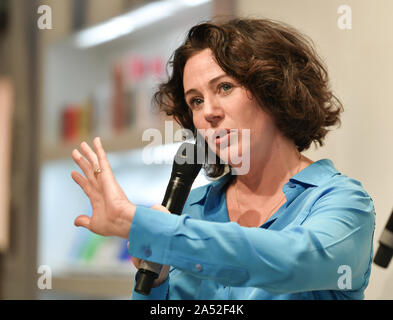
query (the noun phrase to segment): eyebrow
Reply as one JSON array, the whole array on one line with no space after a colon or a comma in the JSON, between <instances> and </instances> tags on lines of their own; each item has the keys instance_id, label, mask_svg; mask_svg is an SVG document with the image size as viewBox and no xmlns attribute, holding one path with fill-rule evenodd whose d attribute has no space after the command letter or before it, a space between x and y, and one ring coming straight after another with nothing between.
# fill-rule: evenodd
<instances>
[{"instance_id":1,"label":"eyebrow","mask_svg":"<svg viewBox=\"0 0 393 320\"><path fill-rule=\"evenodd\" d=\"M210 80L209 79L208 85L211 86L216 82L222 78L227 76L227 74L222 74L218 76ZM185 97L189 94L193 93L194 92L198 92L198 90L194 89L189 89L189 91L188 89L186 93L185 91Z\"/></svg>"}]
</instances>

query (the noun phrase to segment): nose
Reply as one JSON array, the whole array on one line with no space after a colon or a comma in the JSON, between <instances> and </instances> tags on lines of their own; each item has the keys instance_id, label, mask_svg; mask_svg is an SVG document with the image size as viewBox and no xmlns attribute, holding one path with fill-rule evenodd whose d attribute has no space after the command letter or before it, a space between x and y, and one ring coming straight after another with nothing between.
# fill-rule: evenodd
<instances>
[{"instance_id":1,"label":"nose","mask_svg":"<svg viewBox=\"0 0 393 320\"><path fill-rule=\"evenodd\" d=\"M218 101L216 99L212 98L205 98L204 105L204 114L205 120L212 124L213 126L218 122L223 119L224 115L224 111L222 107Z\"/></svg>"}]
</instances>

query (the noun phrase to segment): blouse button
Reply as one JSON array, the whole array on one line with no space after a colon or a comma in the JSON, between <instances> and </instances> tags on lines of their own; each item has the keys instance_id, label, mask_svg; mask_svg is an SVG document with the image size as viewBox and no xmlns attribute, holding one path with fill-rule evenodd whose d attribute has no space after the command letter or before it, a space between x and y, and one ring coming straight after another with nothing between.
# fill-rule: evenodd
<instances>
[{"instance_id":1,"label":"blouse button","mask_svg":"<svg viewBox=\"0 0 393 320\"><path fill-rule=\"evenodd\" d=\"M196 266L195 264L195 270L198 272L202 271L203 268L201 264L197 264Z\"/></svg>"},{"instance_id":2,"label":"blouse button","mask_svg":"<svg viewBox=\"0 0 393 320\"><path fill-rule=\"evenodd\" d=\"M146 248L144 252L146 257L147 257L151 256L152 252L150 248Z\"/></svg>"}]
</instances>

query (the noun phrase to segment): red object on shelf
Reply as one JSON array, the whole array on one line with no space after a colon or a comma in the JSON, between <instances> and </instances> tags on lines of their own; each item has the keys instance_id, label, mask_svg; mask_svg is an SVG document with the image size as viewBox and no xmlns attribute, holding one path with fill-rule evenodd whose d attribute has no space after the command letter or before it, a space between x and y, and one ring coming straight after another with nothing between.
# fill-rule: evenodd
<instances>
[{"instance_id":1,"label":"red object on shelf","mask_svg":"<svg viewBox=\"0 0 393 320\"><path fill-rule=\"evenodd\" d=\"M67 142L75 141L78 138L79 134L79 125L80 109L78 106L74 105L68 105L64 110L62 116L62 136L64 141Z\"/></svg>"},{"instance_id":2,"label":"red object on shelf","mask_svg":"<svg viewBox=\"0 0 393 320\"><path fill-rule=\"evenodd\" d=\"M128 71L130 76L133 81L138 81L142 79L145 75L146 71L144 60L141 57L137 56L133 56L128 59L127 66Z\"/></svg>"},{"instance_id":3,"label":"red object on shelf","mask_svg":"<svg viewBox=\"0 0 393 320\"><path fill-rule=\"evenodd\" d=\"M165 69L165 65L164 60L161 56L157 56L149 59L140 57L141 56L133 55L126 59L125 64L127 72L127 76L133 81L137 82L141 80L145 77L153 75L156 76L160 76L164 73Z\"/></svg>"},{"instance_id":4,"label":"red object on shelf","mask_svg":"<svg viewBox=\"0 0 393 320\"><path fill-rule=\"evenodd\" d=\"M162 58L163 57L158 56L154 58L153 58L151 62L150 63L150 69L152 74L156 76L161 76L164 72L164 62Z\"/></svg>"}]
</instances>

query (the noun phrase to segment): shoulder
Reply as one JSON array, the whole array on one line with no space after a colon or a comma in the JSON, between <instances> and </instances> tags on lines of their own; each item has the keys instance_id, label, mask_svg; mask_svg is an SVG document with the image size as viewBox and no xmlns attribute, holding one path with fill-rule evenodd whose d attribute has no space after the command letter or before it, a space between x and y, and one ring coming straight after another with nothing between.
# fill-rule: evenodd
<instances>
[{"instance_id":1,"label":"shoulder","mask_svg":"<svg viewBox=\"0 0 393 320\"><path fill-rule=\"evenodd\" d=\"M335 201L349 203L363 203L369 205L373 203L372 199L359 180L349 177L344 174L340 173L336 174L326 181L318 186L315 191L319 194L317 197L321 199L326 198L330 198Z\"/></svg>"},{"instance_id":2,"label":"shoulder","mask_svg":"<svg viewBox=\"0 0 393 320\"><path fill-rule=\"evenodd\" d=\"M328 159L323 159L313 163L300 174L294 177L299 183L303 184L307 190L307 195L305 200L309 209L307 216L308 218L315 217L335 217L335 219L340 219L347 215L349 220L356 220L360 223L373 222L375 213L373 201L371 197L365 189L360 181L350 177L337 170L332 161Z\"/></svg>"},{"instance_id":3,"label":"shoulder","mask_svg":"<svg viewBox=\"0 0 393 320\"><path fill-rule=\"evenodd\" d=\"M314 198L313 204L311 208L310 217L331 218L337 221L341 221L353 226L369 225L371 231L375 224L375 210L373 200L363 186L361 182L342 173L339 173L334 175L322 183L313 190Z\"/></svg>"},{"instance_id":4,"label":"shoulder","mask_svg":"<svg viewBox=\"0 0 393 320\"><path fill-rule=\"evenodd\" d=\"M367 199L372 201L372 199L359 180L350 177L337 170L332 161L328 159L323 159L315 162L294 178L307 186L311 186L313 191L313 195L319 198L332 197L334 198L351 200L358 199Z\"/></svg>"}]
</instances>

